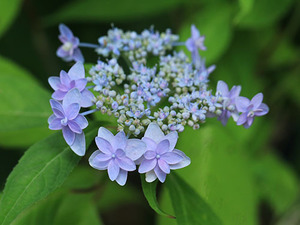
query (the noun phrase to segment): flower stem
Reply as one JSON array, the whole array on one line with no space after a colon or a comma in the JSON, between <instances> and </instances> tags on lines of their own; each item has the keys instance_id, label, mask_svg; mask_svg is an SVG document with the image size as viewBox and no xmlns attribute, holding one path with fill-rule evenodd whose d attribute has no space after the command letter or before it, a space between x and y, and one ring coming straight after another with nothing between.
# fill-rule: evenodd
<instances>
[{"instance_id":1,"label":"flower stem","mask_svg":"<svg viewBox=\"0 0 300 225\"><path fill-rule=\"evenodd\" d=\"M91 114L99 110L100 109L91 109L93 110L86 111L82 113L79 114L83 116Z\"/></svg>"},{"instance_id":2,"label":"flower stem","mask_svg":"<svg viewBox=\"0 0 300 225\"><path fill-rule=\"evenodd\" d=\"M87 43L81 43L80 42L79 47L95 48L101 47L99 45Z\"/></svg>"}]
</instances>

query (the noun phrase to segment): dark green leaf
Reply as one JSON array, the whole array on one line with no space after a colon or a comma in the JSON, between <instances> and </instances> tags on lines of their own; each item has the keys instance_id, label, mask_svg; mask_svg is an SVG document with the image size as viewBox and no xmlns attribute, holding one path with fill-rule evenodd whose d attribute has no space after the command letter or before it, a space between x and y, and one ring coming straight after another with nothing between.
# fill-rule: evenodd
<instances>
[{"instance_id":1,"label":"dark green leaf","mask_svg":"<svg viewBox=\"0 0 300 225\"><path fill-rule=\"evenodd\" d=\"M21 4L22 0L1 0L0 3L0 36L4 33L11 24L16 16L21 6Z\"/></svg>"},{"instance_id":2,"label":"dark green leaf","mask_svg":"<svg viewBox=\"0 0 300 225\"><path fill-rule=\"evenodd\" d=\"M208 204L182 179L174 173L173 173L168 176L166 184L169 191L173 207L175 212L177 223L179 225L221 225L222 223L216 214L212 210Z\"/></svg>"},{"instance_id":3,"label":"dark green leaf","mask_svg":"<svg viewBox=\"0 0 300 225\"><path fill-rule=\"evenodd\" d=\"M51 115L49 101L50 97L50 93L44 89L33 79L29 73L12 62L0 56L0 145L12 147L26 147L32 144L38 140L49 135L51 131L48 129L47 118Z\"/></svg>"},{"instance_id":4,"label":"dark green leaf","mask_svg":"<svg viewBox=\"0 0 300 225\"><path fill-rule=\"evenodd\" d=\"M91 193L80 194L76 193L71 193L66 195L55 216L55 219L53 224L58 225L99 225L103 223L100 220L98 211L97 210L95 202L93 200L93 194Z\"/></svg>"},{"instance_id":5,"label":"dark green leaf","mask_svg":"<svg viewBox=\"0 0 300 225\"><path fill-rule=\"evenodd\" d=\"M64 140L60 131L37 143L28 149L8 178L4 189L3 196L0 202L0 224L3 225L9 224L25 209L35 202L45 197L61 185L79 161L81 158L74 154ZM91 123L89 127L85 132L87 145L89 145L96 134L97 130Z\"/></svg>"},{"instance_id":6,"label":"dark green leaf","mask_svg":"<svg viewBox=\"0 0 300 225\"><path fill-rule=\"evenodd\" d=\"M142 175L141 176L142 187L144 195L152 209L159 214L166 217L175 218L175 217L168 214L163 211L160 207L158 203L156 194L157 180L153 182L149 183L145 181L145 177L146 176Z\"/></svg>"},{"instance_id":7,"label":"dark green leaf","mask_svg":"<svg viewBox=\"0 0 300 225\"><path fill-rule=\"evenodd\" d=\"M296 175L294 171L290 168L286 164L273 154L268 154L263 156L253 163L254 174L257 180L257 184L258 190L262 198L268 201L278 215L280 215L286 211L292 204L298 196L299 188L299 182Z\"/></svg>"},{"instance_id":8,"label":"dark green leaf","mask_svg":"<svg viewBox=\"0 0 300 225\"><path fill-rule=\"evenodd\" d=\"M55 216L61 203L62 203L64 195L64 192L60 191L61 192L57 192L53 193L46 198L33 205L22 212L11 224L12 225L53 225L54 223Z\"/></svg>"},{"instance_id":9,"label":"dark green leaf","mask_svg":"<svg viewBox=\"0 0 300 225\"><path fill-rule=\"evenodd\" d=\"M249 11L239 22L239 26L243 27L256 28L260 28L268 26L277 21L290 9L291 5L292 7L293 0L256 0L253 5L252 10Z\"/></svg>"},{"instance_id":10,"label":"dark green leaf","mask_svg":"<svg viewBox=\"0 0 300 225\"><path fill-rule=\"evenodd\" d=\"M88 21L95 21L114 22L128 20L134 20L148 16L152 16L163 12L169 10L173 9L179 5L183 0L166 0L162 1L158 0L149 1L131 0L124 1L120 0L79 0L75 2L71 2L67 5L55 13L45 18L45 22L48 24L56 24L62 22L66 22L75 21L79 22Z\"/></svg>"}]
</instances>

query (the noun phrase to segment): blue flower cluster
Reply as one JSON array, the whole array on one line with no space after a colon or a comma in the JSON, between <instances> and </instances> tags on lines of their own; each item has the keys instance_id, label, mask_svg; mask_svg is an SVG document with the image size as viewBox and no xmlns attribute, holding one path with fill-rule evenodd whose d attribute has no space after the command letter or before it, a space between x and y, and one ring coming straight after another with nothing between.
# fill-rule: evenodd
<instances>
[{"instance_id":1,"label":"blue flower cluster","mask_svg":"<svg viewBox=\"0 0 300 225\"><path fill-rule=\"evenodd\" d=\"M55 130L61 130L67 143L75 153L81 156L85 154L85 143L83 129L87 127L88 123L84 116L94 112L111 115L117 118L117 128L118 134L114 135L104 127L99 128L98 135L95 140L98 148L91 156L89 160L91 166L99 170L107 170L110 179L122 185L126 183L128 171L134 171L138 167L138 173L146 173L146 182L151 182L157 179L164 183L169 170L182 168L190 164L190 160L182 151L175 149L178 136L178 132L183 132L187 125L197 130L205 121L207 117L217 117L225 126L230 116L239 125L249 128L252 124L255 117L265 115L269 110L267 105L262 103L263 97L262 93L255 95L251 100L240 96L241 86L233 86L230 91L225 81L219 81L215 95L209 87L209 76L215 69L214 65L206 67L205 60L199 55L199 50L206 50L204 43L205 37L201 35L195 26L191 26L191 37L185 42L178 42L179 38L168 30L163 33L152 30L144 30L141 34L131 31L125 32L117 28L109 30L107 36L100 37L96 45L84 43L79 43L79 39L64 25L60 25L60 39L63 44L56 54L64 59L78 61L67 73L61 70L60 77L50 77L49 82L54 91L50 103L54 113L49 119L49 128ZM93 47L100 58L97 62L89 71L90 76L86 77L83 64L83 58L78 57L79 47ZM185 45L191 53L191 58L181 51L176 51L177 45ZM80 108L93 107L90 110L80 113ZM88 81L91 85L87 86Z\"/></svg>"}]
</instances>

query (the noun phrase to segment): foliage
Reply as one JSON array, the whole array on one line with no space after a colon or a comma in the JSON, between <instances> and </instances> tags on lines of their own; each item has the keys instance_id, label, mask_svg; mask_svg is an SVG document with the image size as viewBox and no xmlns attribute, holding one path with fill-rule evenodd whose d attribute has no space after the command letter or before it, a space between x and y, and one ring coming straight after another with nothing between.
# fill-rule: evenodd
<instances>
[{"instance_id":1,"label":"foliage","mask_svg":"<svg viewBox=\"0 0 300 225\"><path fill-rule=\"evenodd\" d=\"M200 1L192 0L186 1L176 0L143 2L134 0L126 1L117 0L111 1L100 0L72 1L63 4L59 1L49 1L42 4L37 0L27 2L2 0L0 6L0 151L4 153L7 148L16 155L15 149L25 150L29 147L14 168L0 165L0 170L8 179L0 181L5 187L0 194L0 225L45 224L120 224L177 224L182 225L191 224L258 225L267 220L273 225L276 218L280 225L286 224L293 225L293 218L299 208L299 174L300 168L298 112L300 105L300 97L298 89L300 69L299 65L300 3L292 0L278 0ZM75 33L82 32L82 40L96 43L98 35L104 35L111 22L122 28L139 30L153 26L160 30L170 27L179 33L184 41L190 36L190 25L195 24L206 38L204 43L208 49L204 54L208 64L216 64L217 68L210 76L211 81L224 80L233 85L242 84L242 93L251 97L258 92L265 92L265 102L270 106L270 114L265 118L258 118L254 126L246 130L230 123L225 127L211 119L209 125L203 124L198 132L188 129L181 135L176 147L189 155L192 161L190 166L168 176L165 184L147 183L142 178L142 188L137 174L129 175L129 184L123 188L107 181L107 175L87 168L86 161L75 155L64 142L60 132L52 133L47 126L47 119L51 113L49 103L50 93L47 78L51 75L57 76L60 70L69 68L68 64L58 61L54 56L59 43L56 38L58 23L72 24ZM89 146L99 125L98 121L92 129L85 131ZM87 52L87 62L94 63L95 54ZM106 116L99 114L91 119L109 121ZM272 215L264 214L261 205L265 205ZM92 143L87 156L97 147ZM9 155L3 154L4 161L12 160ZM149 205L159 214L154 215Z\"/></svg>"}]
</instances>

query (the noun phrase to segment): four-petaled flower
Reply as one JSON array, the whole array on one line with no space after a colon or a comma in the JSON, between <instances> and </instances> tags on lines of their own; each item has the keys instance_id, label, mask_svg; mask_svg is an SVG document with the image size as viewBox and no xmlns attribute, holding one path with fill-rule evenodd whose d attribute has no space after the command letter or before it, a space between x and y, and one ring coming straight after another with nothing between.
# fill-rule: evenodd
<instances>
[{"instance_id":1,"label":"four-petaled flower","mask_svg":"<svg viewBox=\"0 0 300 225\"><path fill-rule=\"evenodd\" d=\"M92 167L99 170L108 170L109 177L112 181L116 180L117 183L123 186L126 183L128 171L134 171L136 168L134 161L138 159L143 155L146 150L146 145L143 141L136 139L128 139L123 131L118 133L114 136L110 131L100 126L98 133L98 137L95 138L95 141L99 149L93 153L89 159L89 162Z\"/></svg>"},{"instance_id":2,"label":"four-petaled flower","mask_svg":"<svg viewBox=\"0 0 300 225\"><path fill-rule=\"evenodd\" d=\"M57 56L62 58L66 61L71 61L73 60L77 62L84 62L84 59L80 49L78 47L80 42L78 37L74 37L73 33L72 32L66 25L60 23L59 28L60 33L59 37L60 41L64 44L58 48L57 52Z\"/></svg>"},{"instance_id":3,"label":"four-petaled flower","mask_svg":"<svg viewBox=\"0 0 300 225\"><path fill-rule=\"evenodd\" d=\"M170 169L177 169L182 168L190 164L190 158L185 155L181 150L174 149L178 138L177 132L171 132L165 136L164 134L156 123L150 123L142 140L147 144L147 150L140 161L141 163L139 167L139 173L146 173L146 182L152 182L158 178L160 182L164 182L166 178L166 174L170 174Z\"/></svg>"},{"instance_id":4,"label":"four-petaled flower","mask_svg":"<svg viewBox=\"0 0 300 225\"><path fill-rule=\"evenodd\" d=\"M62 104L55 100L51 99L50 102L51 108L52 106L53 113L48 120L50 130L62 130L63 136L67 143L71 148L77 155L82 156L85 154L85 139L83 129L88 126L88 122L85 117L79 114L80 109L80 105L77 100L75 96L79 96L79 92L77 89L73 89L64 97Z\"/></svg>"},{"instance_id":5,"label":"four-petaled flower","mask_svg":"<svg viewBox=\"0 0 300 225\"><path fill-rule=\"evenodd\" d=\"M76 88L80 91L81 96L79 102L81 107L89 107L93 105L92 99L93 100L94 99L94 95L86 88L87 81L85 77L85 73L83 64L81 62L77 62L77 63L73 65L67 73L66 72L62 70L60 74L60 77L54 77L56 76L49 77L48 81L50 85L54 90L55 91L52 95L52 98L59 101L63 100L65 96L71 89Z\"/></svg>"},{"instance_id":6,"label":"four-petaled flower","mask_svg":"<svg viewBox=\"0 0 300 225\"><path fill-rule=\"evenodd\" d=\"M233 86L229 92L228 85L223 81L219 81L217 85L217 92L221 95L224 100L223 103L223 108L222 113L218 118L218 120L220 120L224 126L226 125L231 115L235 121L237 120L238 116L238 115L235 108L235 100L239 95L241 90L241 86Z\"/></svg>"},{"instance_id":7,"label":"four-petaled flower","mask_svg":"<svg viewBox=\"0 0 300 225\"><path fill-rule=\"evenodd\" d=\"M200 32L199 31L195 26L196 25L192 25L191 28L191 36L185 43L188 50L192 53L192 57L193 63L194 64L196 68L200 68L201 64L201 61L198 49L202 50L206 50L206 48L204 45L205 36L200 36Z\"/></svg>"},{"instance_id":8,"label":"four-petaled flower","mask_svg":"<svg viewBox=\"0 0 300 225\"><path fill-rule=\"evenodd\" d=\"M262 116L268 113L269 109L269 108L266 104L262 103L263 98L263 94L262 93L258 93L258 94L254 96L251 100L251 102L248 98L244 97L237 97L236 100L236 106L238 111L242 113L239 117L237 121L237 125L242 125L246 128L249 128L252 124L254 120L255 116Z\"/></svg>"}]
</instances>

